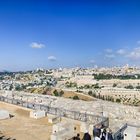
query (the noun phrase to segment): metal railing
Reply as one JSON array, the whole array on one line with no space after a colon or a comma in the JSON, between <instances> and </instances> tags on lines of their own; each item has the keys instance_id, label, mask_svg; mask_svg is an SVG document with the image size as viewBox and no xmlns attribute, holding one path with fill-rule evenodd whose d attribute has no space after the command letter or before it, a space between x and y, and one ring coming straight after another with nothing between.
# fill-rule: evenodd
<instances>
[{"instance_id":1,"label":"metal railing","mask_svg":"<svg viewBox=\"0 0 140 140\"><path fill-rule=\"evenodd\" d=\"M124 132L127 128L129 126L134 127L138 129L140 129L140 126L139 125L127 124L127 123L119 129L115 134L114 132L114 140L124 140ZM139 137L139 135L136 135L136 137Z\"/></svg>"},{"instance_id":2,"label":"metal railing","mask_svg":"<svg viewBox=\"0 0 140 140\"><path fill-rule=\"evenodd\" d=\"M73 111L64 109L58 108L53 107L41 104L34 103L26 101L24 101L21 99L10 98L2 96L0 96L0 101L16 105L35 110L44 110L46 113L58 116L61 116L76 120L85 122L89 121L90 122L94 121L96 124L99 123L105 125L103 126L107 126L109 123L109 122L108 118L99 116L86 113L82 113L77 111Z\"/></svg>"}]
</instances>

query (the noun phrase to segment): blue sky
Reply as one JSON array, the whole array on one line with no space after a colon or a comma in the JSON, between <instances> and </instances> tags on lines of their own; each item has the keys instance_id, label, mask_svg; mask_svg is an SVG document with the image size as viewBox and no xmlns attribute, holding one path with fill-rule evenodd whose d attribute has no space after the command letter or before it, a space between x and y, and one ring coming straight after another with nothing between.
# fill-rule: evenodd
<instances>
[{"instance_id":1,"label":"blue sky","mask_svg":"<svg viewBox=\"0 0 140 140\"><path fill-rule=\"evenodd\" d=\"M95 65L102 66L111 66L128 64L133 65L140 65L140 2L136 0L69 0L0 0L0 70L10 70L14 71L21 70L27 70L34 69L38 67L48 68L67 67L73 67L77 66L86 67L91 67Z\"/></svg>"}]
</instances>

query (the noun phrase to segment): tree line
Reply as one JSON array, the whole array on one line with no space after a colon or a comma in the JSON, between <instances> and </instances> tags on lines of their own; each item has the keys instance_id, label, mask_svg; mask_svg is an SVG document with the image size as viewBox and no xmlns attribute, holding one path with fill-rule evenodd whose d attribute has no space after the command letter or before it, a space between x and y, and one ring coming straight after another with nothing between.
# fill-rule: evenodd
<instances>
[{"instance_id":1,"label":"tree line","mask_svg":"<svg viewBox=\"0 0 140 140\"><path fill-rule=\"evenodd\" d=\"M96 80L102 80L106 79L104 80L115 79L119 79L123 80L132 79L140 79L140 74L132 75L119 75L105 74L101 73L99 74L92 74Z\"/></svg>"}]
</instances>

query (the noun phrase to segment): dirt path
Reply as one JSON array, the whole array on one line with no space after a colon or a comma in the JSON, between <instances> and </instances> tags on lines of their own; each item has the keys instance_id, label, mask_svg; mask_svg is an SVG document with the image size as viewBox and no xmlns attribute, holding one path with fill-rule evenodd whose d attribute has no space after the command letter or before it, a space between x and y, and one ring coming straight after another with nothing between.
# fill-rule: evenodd
<instances>
[{"instance_id":1,"label":"dirt path","mask_svg":"<svg viewBox=\"0 0 140 140\"><path fill-rule=\"evenodd\" d=\"M29 118L29 115L30 109L27 109L13 105L1 102L0 103L0 109L4 109L9 111L10 113L11 114L15 116L10 119L2 120L0 120L0 130L4 136L9 137L15 138L17 140L50 140L50 136L52 129L52 125L48 123L48 121L47 117L40 119L36 120L36 119Z\"/></svg>"}]
</instances>

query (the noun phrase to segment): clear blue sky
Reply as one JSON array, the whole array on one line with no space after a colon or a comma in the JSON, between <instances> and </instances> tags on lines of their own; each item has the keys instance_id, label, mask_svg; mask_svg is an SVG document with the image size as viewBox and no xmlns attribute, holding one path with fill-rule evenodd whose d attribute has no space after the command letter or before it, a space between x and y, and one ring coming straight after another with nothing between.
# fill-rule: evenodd
<instances>
[{"instance_id":1,"label":"clear blue sky","mask_svg":"<svg viewBox=\"0 0 140 140\"><path fill-rule=\"evenodd\" d=\"M127 64L134 65L140 65L140 0L0 0L0 70L10 70L14 71L21 70L27 70L34 69L38 67L48 68L63 67L71 67L80 66L85 67L97 65L100 66L110 66Z\"/></svg>"}]
</instances>

